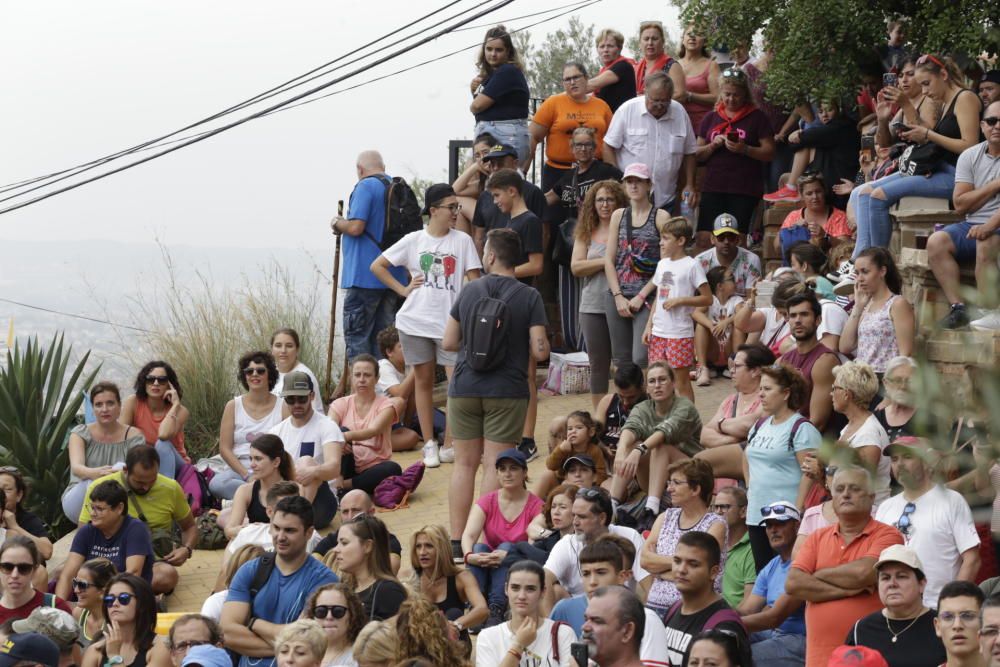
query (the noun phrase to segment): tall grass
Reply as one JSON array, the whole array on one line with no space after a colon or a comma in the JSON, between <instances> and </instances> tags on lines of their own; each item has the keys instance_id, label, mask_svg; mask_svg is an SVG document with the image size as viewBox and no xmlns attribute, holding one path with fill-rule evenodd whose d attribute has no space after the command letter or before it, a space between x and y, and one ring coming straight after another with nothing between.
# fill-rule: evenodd
<instances>
[{"instance_id":1,"label":"tall grass","mask_svg":"<svg viewBox=\"0 0 1000 667\"><path fill-rule=\"evenodd\" d=\"M174 366L183 390L182 404L191 412L185 429L186 447L193 460L217 452L219 422L226 402L243 391L238 379L237 361L241 355L252 350L268 350L272 331L288 326L298 331L301 339L300 360L312 369L322 382L326 359L326 345L329 312L319 294L319 279L308 285L297 284L288 270L273 262L244 277L236 286L215 287L210 278L199 272L191 288L179 285L177 271L165 252L167 279L154 293L140 297L135 301L133 317L155 332L147 336L142 346L126 353L131 365L137 368L151 359L162 359Z\"/></svg>"}]
</instances>

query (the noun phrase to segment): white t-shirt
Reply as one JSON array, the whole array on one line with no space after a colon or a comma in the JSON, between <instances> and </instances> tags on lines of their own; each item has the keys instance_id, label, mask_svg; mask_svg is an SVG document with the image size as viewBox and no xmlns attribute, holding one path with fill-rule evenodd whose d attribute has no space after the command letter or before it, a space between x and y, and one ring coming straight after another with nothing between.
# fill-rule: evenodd
<instances>
[{"instance_id":1,"label":"white t-shirt","mask_svg":"<svg viewBox=\"0 0 1000 667\"><path fill-rule=\"evenodd\" d=\"M882 453L889 443L888 435L876 417L872 413L852 437L846 441L853 448L876 445ZM880 455L875 478L875 506L879 505L889 497L891 469L889 457ZM845 426L840 434L841 440L845 440L845 434L849 426Z\"/></svg>"},{"instance_id":2,"label":"white t-shirt","mask_svg":"<svg viewBox=\"0 0 1000 667\"><path fill-rule=\"evenodd\" d=\"M227 544L225 551L231 556L241 547L248 544L260 546L266 551L274 551L273 542L269 532L270 523L249 523L241 528L236 537ZM314 530L307 545L307 549L310 553L323 538Z\"/></svg>"},{"instance_id":3,"label":"white t-shirt","mask_svg":"<svg viewBox=\"0 0 1000 667\"><path fill-rule=\"evenodd\" d=\"M960 569L960 557L963 552L978 546L981 542L973 521L970 507L961 494L936 484L932 489L913 501L916 508L909 516L911 525L904 538L907 545L915 550L922 565L927 582L923 595L924 604L932 609L937 607L938 597L943 585L955 579ZM876 519L889 525L897 525L909 501L900 493L886 500L877 508Z\"/></svg>"},{"instance_id":4,"label":"white t-shirt","mask_svg":"<svg viewBox=\"0 0 1000 667\"><path fill-rule=\"evenodd\" d=\"M835 301L825 300L821 300L821 321L817 331L817 338L822 339L823 336L828 333L839 336L842 335L843 330L849 316L845 309L839 305Z\"/></svg>"},{"instance_id":5,"label":"white t-shirt","mask_svg":"<svg viewBox=\"0 0 1000 667\"><path fill-rule=\"evenodd\" d=\"M272 411L259 420L255 420L252 416L247 413L243 405L243 396L237 396L234 400L234 417L233 452L245 466L249 466L250 448L251 444L258 435L268 433L271 428L282 420L282 410L283 400L279 397L276 401Z\"/></svg>"},{"instance_id":6,"label":"white t-shirt","mask_svg":"<svg viewBox=\"0 0 1000 667\"><path fill-rule=\"evenodd\" d=\"M554 622L550 619L544 618L538 628L535 639L525 650L519 663L519 667L568 667L571 663L571 645L577 638L572 628L565 624L560 626L557 634L559 661L555 661L552 656L552 627ZM514 636L509 627L509 621L502 624L485 629L478 635L476 645L476 667L495 667L500 664L514 644Z\"/></svg>"},{"instance_id":7,"label":"white t-shirt","mask_svg":"<svg viewBox=\"0 0 1000 667\"><path fill-rule=\"evenodd\" d=\"M447 318L462 288L466 271L482 268L474 242L468 234L453 229L441 237L434 237L424 229L409 233L381 254L394 266L405 267L413 278L421 274L424 279L423 285L409 294L397 314L395 325L399 331L410 335L436 339L442 339Z\"/></svg>"},{"instance_id":8,"label":"white t-shirt","mask_svg":"<svg viewBox=\"0 0 1000 667\"><path fill-rule=\"evenodd\" d=\"M669 665L669 652L666 632L663 622L657 614L648 608L644 608L645 612L645 627L640 648L640 658L644 665L648 667L661 666L665 667Z\"/></svg>"},{"instance_id":9,"label":"white t-shirt","mask_svg":"<svg viewBox=\"0 0 1000 667\"><path fill-rule=\"evenodd\" d=\"M211 594L205 601L201 609L201 615L212 619L219 623L221 617L221 613L228 594L228 589Z\"/></svg>"},{"instance_id":10,"label":"white t-shirt","mask_svg":"<svg viewBox=\"0 0 1000 667\"><path fill-rule=\"evenodd\" d=\"M725 318L731 317L734 313L737 306L744 302L744 298L735 293L729 298L725 304L722 304L717 297L713 295L713 303L709 308L707 313L710 320L717 322Z\"/></svg>"},{"instance_id":11,"label":"white t-shirt","mask_svg":"<svg viewBox=\"0 0 1000 667\"><path fill-rule=\"evenodd\" d=\"M778 349L779 344L789 333L789 329L787 320L781 317L776 308L772 307L762 307L758 309L765 317L765 323L760 338L760 342L773 350Z\"/></svg>"},{"instance_id":12,"label":"white t-shirt","mask_svg":"<svg viewBox=\"0 0 1000 667\"><path fill-rule=\"evenodd\" d=\"M316 377L310 369L300 362L292 369L292 372L304 372L309 376L312 383L314 395L313 410L319 413L325 413L318 381ZM279 377L277 382L271 392L280 398L285 375L284 373L279 373Z\"/></svg>"},{"instance_id":13,"label":"white t-shirt","mask_svg":"<svg viewBox=\"0 0 1000 667\"><path fill-rule=\"evenodd\" d=\"M304 456L312 456L318 463L323 464L323 445L331 442L344 443L344 437L338 425L326 415L314 412L309 421L300 428L295 426L292 422L292 417L288 417L269 431L279 436L283 442L285 451L292 457L293 461L297 461Z\"/></svg>"},{"instance_id":14,"label":"white t-shirt","mask_svg":"<svg viewBox=\"0 0 1000 667\"><path fill-rule=\"evenodd\" d=\"M658 262L653 278L656 289L656 297L653 305L652 322L652 334L660 338L673 339L693 338L694 334L694 322L691 315L695 309L691 306L680 306L667 310L663 310L663 303L668 299L697 296L699 287L707 282L704 271L699 261L687 256L676 260L662 259Z\"/></svg>"},{"instance_id":15,"label":"white t-shirt","mask_svg":"<svg viewBox=\"0 0 1000 667\"><path fill-rule=\"evenodd\" d=\"M384 358L378 361L379 377L376 387L376 393L380 395L387 395L389 388L402 383L405 378L405 374L398 372L392 362Z\"/></svg>"},{"instance_id":16,"label":"white t-shirt","mask_svg":"<svg viewBox=\"0 0 1000 667\"><path fill-rule=\"evenodd\" d=\"M552 573L570 596L583 594L583 589L579 561L579 554L584 546L584 542L574 534L570 534L561 538L552 549L545 564L544 568ZM629 539L636 548L636 554L633 566L633 575L635 582L640 582L650 574L640 566L640 556L644 542L643 538L638 532L631 528L614 525L610 525L609 532Z\"/></svg>"}]
</instances>

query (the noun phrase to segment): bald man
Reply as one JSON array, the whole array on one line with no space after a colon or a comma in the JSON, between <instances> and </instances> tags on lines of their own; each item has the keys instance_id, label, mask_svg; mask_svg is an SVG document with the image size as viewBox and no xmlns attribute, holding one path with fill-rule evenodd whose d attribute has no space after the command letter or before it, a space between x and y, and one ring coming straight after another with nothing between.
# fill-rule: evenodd
<instances>
[{"instance_id":1,"label":"bald man","mask_svg":"<svg viewBox=\"0 0 1000 667\"><path fill-rule=\"evenodd\" d=\"M352 359L363 352L381 358L375 336L392 323L399 306L399 296L383 284L370 270L370 265L381 253L378 240L382 239L385 227L386 193L390 178L387 174L382 156L375 150L366 150L359 154L356 164L358 181L351 195L346 219L339 215L332 220L331 227L335 234L344 234L340 287L345 290L343 309L345 338L347 358ZM406 267L394 267L389 270L395 278L404 284L408 282Z\"/></svg>"},{"instance_id":2,"label":"bald man","mask_svg":"<svg viewBox=\"0 0 1000 667\"><path fill-rule=\"evenodd\" d=\"M339 509L342 525L363 514L375 514L376 507L374 501L364 490L354 489L345 494L340 502ZM390 564L394 575L398 573L401 563L401 545L397 537L389 532ZM313 553L323 556L337 544L338 531L334 531L328 535L314 547Z\"/></svg>"}]
</instances>

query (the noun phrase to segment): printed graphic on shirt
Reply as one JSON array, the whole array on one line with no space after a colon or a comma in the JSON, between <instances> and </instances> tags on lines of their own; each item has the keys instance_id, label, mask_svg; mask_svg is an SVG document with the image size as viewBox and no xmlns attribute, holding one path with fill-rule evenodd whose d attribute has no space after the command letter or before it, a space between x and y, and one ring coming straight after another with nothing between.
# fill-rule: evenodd
<instances>
[{"instance_id":1,"label":"printed graphic on shirt","mask_svg":"<svg viewBox=\"0 0 1000 667\"><path fill-rule=\"evenodd\" d=\"M419 255L420 267L424 274L424 283L421 287L445 290L455 292L455 278L457 263L456 257L450 254L425 251Z\"/></svg>"},{"instance_id":2,"label":"printed graphic on shirt","mask_svg":"<svg viewBox=\"0 0 1000 667\"><path fill-rule=\"evenodd\" d=\"M668 299L669 299L671 290L675 283L673 273L670 271L665 271L662 275L660 283L658 287L658 299L661 304Z\"/></svg>"}]
</instances>

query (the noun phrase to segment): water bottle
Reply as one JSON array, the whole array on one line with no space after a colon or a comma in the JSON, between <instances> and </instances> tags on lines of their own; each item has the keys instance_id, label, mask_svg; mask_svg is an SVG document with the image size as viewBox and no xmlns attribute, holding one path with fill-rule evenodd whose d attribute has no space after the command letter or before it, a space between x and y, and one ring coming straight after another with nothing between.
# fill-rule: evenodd
<instances>
[{"instance_id":1,"label":"water bottle","mask_svg":"<svg viewBox=\"0 0 1000 667\"><path fill-rule=\"evenodd\" d=\"M680 208L680 214L690 222L693 223L693 211L689 203L690 191L684 191L682 195L682 200Z\"/></svg>"}]
</instances>

